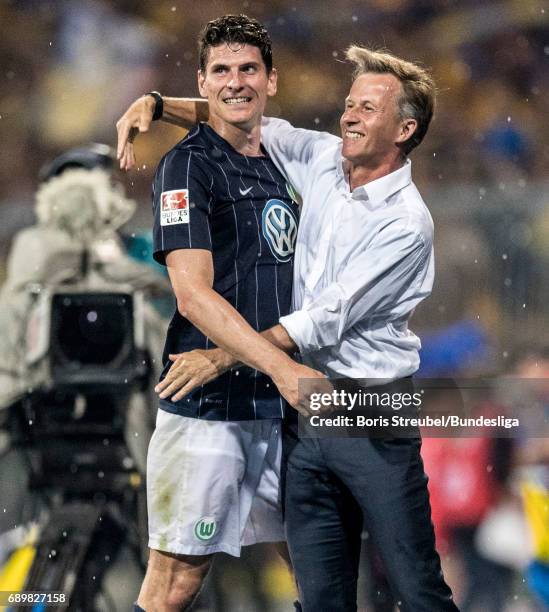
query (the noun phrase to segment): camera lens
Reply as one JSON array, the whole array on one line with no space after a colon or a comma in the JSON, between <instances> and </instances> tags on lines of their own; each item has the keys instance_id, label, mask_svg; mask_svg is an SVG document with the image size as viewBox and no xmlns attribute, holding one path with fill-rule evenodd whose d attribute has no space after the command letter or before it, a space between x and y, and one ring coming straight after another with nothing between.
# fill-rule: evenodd
<instances>
[{"instance_id":1,"label":"camera lens","mask_svg":"<svg viewBox=\"0 0 549 612\"><path fill-rule=\"evenodd\" d=\"M133 326L128 296L109 294L82 294L80 295L64 296L62 300L54 300L54 310L52 318L55 358L56 365L71 369L76 369L92 365L116 367L127 357L133 343Z\"/></svg>"}]
</instances>

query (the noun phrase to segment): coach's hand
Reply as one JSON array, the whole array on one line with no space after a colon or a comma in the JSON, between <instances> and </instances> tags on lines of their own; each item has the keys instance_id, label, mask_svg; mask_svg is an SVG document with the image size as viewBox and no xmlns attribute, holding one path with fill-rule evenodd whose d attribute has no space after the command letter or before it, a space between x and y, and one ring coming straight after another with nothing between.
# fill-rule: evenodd
<instances>
[{"instance_id":1,"label":"coach's hand","mask_svg":"<svg viewBox=\"0 0 549 612\"><path fill-rule=\"evenodd\" d=\"M138 133L148 131L151 124L155 106L155 99L149 95L145 95L133 102L116 124L118 138L117 151L117 157L120 162L120 169L125 170L131 170L136 164L133 142Z\"/></svg>"},{"instance_id":2,"label":"coach's hand","mask_svg":"<svg viewBox=\"0 0 549 612\"><path fill-rule=\"evenodd\" d=\"M310 394L318 392L323 393L329 393L334 389L326 376L320 372L304 365L294 362L291 368L287 369L272 377L279 391L286 401L302 415L308 417L319 413L310 409Z\"/></svg>"},{"instance_id":3,"label":"coach's hand","mask_svg":"<svg viewBox=\"0 0 549 612\"><path fill-rule=\"evenodd\" d=\"M182 398L196 388L216 378L237 363L232 356L220 349L205 350L197 349L188 352L177 354L170 354L169 358L173 363L164 379L156 385L155 390L162 399L170 397L172 401L177 401Z\"/></svg>"}]
</instances>

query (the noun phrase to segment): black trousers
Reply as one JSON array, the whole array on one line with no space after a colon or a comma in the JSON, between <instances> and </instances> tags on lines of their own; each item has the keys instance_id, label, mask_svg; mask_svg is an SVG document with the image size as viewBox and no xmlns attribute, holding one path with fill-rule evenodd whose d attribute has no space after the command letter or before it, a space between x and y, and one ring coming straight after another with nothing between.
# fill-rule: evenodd
<instances>
[{"instance_id":1,"label":"black trousers","mask_svg":"<svg viewBox=\"0 0 549 612\"><path fill-rule=\"evenodd\" d=\"M288 542L304 612L356 612L358 566L363 525L380 551L387 574L388 582L402 612L454 612L458 610L443 577L434 537L426 479L420 454L421 441L417 438L378 439L364 438L298 438L295 424L286 423L284 437L285 464L283 476L285 516Z\"/></svg>"}]
</instances>

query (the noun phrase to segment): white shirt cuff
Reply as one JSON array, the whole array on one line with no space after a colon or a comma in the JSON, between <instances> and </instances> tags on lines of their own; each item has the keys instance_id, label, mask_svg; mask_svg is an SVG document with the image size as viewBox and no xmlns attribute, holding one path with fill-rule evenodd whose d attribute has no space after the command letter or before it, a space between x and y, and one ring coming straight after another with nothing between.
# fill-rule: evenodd
<instances>
[{"instance_id":1,"label":"white shirt cuff","mask_svg":"<svg viewBox=\"0 0 549 612\"><path fill-rule=\"evenodd\" d=\"M279 322L286 330L289 335L298 347L301 353L305 353L319 348L314 340L315 334L314 324L309 314L303 310L298 310L291 314L280 318Z\"/></svg>"}]
</instances>

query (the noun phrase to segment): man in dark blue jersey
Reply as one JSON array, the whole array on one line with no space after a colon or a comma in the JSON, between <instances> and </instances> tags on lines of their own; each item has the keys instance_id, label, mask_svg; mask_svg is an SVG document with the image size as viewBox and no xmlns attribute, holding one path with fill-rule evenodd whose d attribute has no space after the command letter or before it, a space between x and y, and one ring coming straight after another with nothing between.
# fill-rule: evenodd
<instances>
[{"instance_id":1,"label":"man in dark blue jersey","mask_svg":"<svg viewBox=\"0 0 549 612\"><path fill-rule=\"evenodd\" d=\"M275 94L277 74L272 65L270 41L266 30L256 21L243 16L227 16L209 23L200 36L199 90L209 103L209 121L193 130L161 160L154 179L154 258L167 267L178 305L169 327L163 359L165 376L171 365L169 355L219 346L253 367L236 367L183 398L163 397L149 450L147 475L150 559L136 608L158 612L185 609L191 604L207 572L214 553L221 551L238 556L241 545L284 540L278 493L281 444L280 420L284 412L279 391L291 401L296 389L288 389L285 382L298 368L302 377L323 377L314 370L295 363L266 339L257 340L257 331L271 327L290 310L293 250L297 231L298 208L282 175L260 146L260 124L267 97Z\"/></svg>"}]
</instances>

